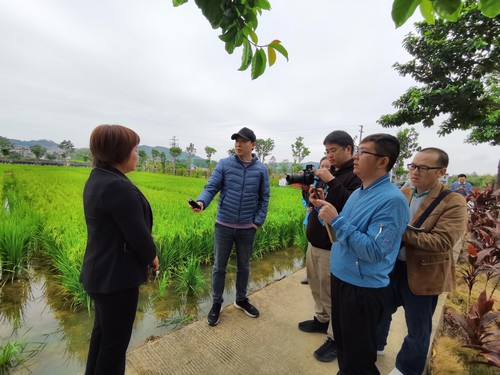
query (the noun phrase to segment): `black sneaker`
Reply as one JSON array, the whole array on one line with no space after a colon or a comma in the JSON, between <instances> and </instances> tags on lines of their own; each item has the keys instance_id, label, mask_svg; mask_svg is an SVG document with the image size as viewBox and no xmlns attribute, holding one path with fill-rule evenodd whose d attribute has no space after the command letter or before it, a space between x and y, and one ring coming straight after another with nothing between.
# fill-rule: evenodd
<instances>
[{"instance_id":1,"label":"black sneaker","mask_svg":"<svg viewBox=\"0 0 500 375\"><path fill-rule=\"evenodd\" d=\"M242 310L249 316L255 318L259 316L259 312L258 309L248 302L248 298L243 299L245 300L236 301L234 302L234 306L238 309Z\"/></svg>"},{"instance_id":2,"label":"black sneaker","mask_svg":"<svg viewBox=\"0 0 500 375\"><path fill-rule=\"evenodd\" d=\"M221 304L219 303L213 303L212 307L207 317L208 324L211 326L215 326L219 323L220 319Z\"/></svg>"},{"instance_id":3,"label":"black sneaker","mask_svg":"<svg viewBox=\"0 0 500 375\"><path fill-rule=\"evenodd\" d=\"M304 285L310 284L308 283L308 279L306 278L302 280L301 281L300 283Z\"/></svg>"},{"instance_id":4,"label":"black sneaker","mask_svg":"<svg viewBox=\"0 0 500 375\"><path fill-rule=\"evenodd\" d=\"M313 320L308 320L298 323L298 328L303 331L306 332L310 332L327 333L329 323L321 323L315 316Z\"/></svg>"},{"instance_id":5,"label":"black sneaker","mask_svg":"<svg viewBox=\"0 0 500 375\"><path fill-rule=\"evenodd\" d=\"M314 356L318 361L325 362L332 362L337 356L337 345L335 341L329 337L328 337L323 345L314 352Z\"/></svg>"}]
</instances>

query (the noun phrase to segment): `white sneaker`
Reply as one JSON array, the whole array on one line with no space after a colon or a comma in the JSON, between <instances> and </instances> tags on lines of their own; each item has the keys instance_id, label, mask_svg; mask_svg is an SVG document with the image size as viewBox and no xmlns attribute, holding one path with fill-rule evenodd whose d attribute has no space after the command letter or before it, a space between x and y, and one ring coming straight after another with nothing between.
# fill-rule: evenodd
<instances>
[{"instance_id":1,"label":"white sneaker","mask_svg":"<svg viewBox=\"0 0 500 375\"><path fill-rule=\"evenodd\" d=\"M401 371L396 368L395 368L387 375L404 375Z\"/></svg>"},{"instance_id":2,"label":"white sneaker","mask_svg":"<svg viewBox=\"0 0 500 375\"><path fill-rule=\"evenodd\" d=\"M377 350L377 355L380 356L385 356L385 350L383 349L381 350Z\"/></svg>"}]
</instances>

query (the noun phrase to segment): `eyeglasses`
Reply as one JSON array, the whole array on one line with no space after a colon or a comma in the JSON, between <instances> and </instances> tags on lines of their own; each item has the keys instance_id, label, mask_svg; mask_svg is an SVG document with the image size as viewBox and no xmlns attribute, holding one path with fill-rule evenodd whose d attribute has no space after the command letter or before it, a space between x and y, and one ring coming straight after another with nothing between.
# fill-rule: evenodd
<instances>
[{"instance_id":1,"label":"eyeglasses","mask_svg":"<svg viewBox=\"0 0 500 375\"><path fill-rule=\"evenodd\" d=\"M337 147L331 147L333 148L325 149L325 154L327 155L331 153L335 153L339 150L341 149L345 149L345 147L335 148Z\"/></svg>"},{"instance_id":2,"label":"eyeglasses","mask_svg":"<svg viewBox=\"0 0 500 375\"><path fill-rule=\"evenodd\" d=\"M410 171L418 170L422 172L426 172L429 170L435 170L444 168L442 167L436 167L420 166L413 164L408 164L407 167Z\"/></svg>"},{"instance_id":3,"label":"eyeglasses","mask_svg":"<svg viewBox=\"0 0 500 375\"><path fill-rule=\"evenodd\" d=\"M360 149L359 147L356 147L354 154L360 156L364 154L367 154L379 157L387 157L389 156L375 153Z\"/></svg>"}]
</instances>

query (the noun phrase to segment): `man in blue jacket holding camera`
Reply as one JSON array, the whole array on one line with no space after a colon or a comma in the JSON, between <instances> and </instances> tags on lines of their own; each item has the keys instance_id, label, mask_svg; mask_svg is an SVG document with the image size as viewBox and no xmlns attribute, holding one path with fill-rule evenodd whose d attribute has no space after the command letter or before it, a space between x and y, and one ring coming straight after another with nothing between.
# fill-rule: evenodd
<instances>
[{"instance_id":1,"label":"man in blue jacket holding camera","mask_svg":"<svg viewBox=\"0 0 500 375\"><path fill-rule=\"evenodd\" d=\"M250 258L253 251L254 241L257 229L263 225L267 215L270 192L269 179L266 167L261 163L253 152L256 144L256 136L251 129L245 127L232 135L230 139L235 140L235 155L220 160L204 189L198 197L197 202L200 208L193 208L194 212L199 212L207 208L216 194L220 191L214 234L214 262L212 276L212 295L213 305L207 317L208 324L214 326L219 323L224 291L227 265L234 243L236 250L237 269L236 282L236 299L234 306L243 311L249 316L255 318L259 316L259 310L249 302L247 296L247 289L250 267Z\"/></svg>"}]
</instances>

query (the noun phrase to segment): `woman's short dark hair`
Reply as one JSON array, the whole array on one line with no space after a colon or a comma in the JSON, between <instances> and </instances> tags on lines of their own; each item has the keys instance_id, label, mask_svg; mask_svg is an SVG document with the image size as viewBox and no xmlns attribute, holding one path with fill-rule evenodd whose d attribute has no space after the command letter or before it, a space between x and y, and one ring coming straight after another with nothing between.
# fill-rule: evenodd
<instances>
[{"instance_id":1,"label":"woman's short dark hair","mask_svg":"<svg viewBox=\"0 0 500 375\"><path fill-rule=\"evenodd\" d=\"M368 136L361 140L360 144L368 142L374 143L375 147L375 153L385 156L389 158L389 162L386 168L386 171L389 172L394 165L399 155L400 149L400 144L397 138L391 135L383 133L376 133Z\"/></svg>"},{"instance_id":2,"label":"woman's short dark hair","mask_svg":"<svg viewBox=\"0 0 500 375\"><path fill-rule=\"evenodd\" d=\"M347 132L340 130L335 130L328 134L325 138L323 143L324 145L329 144L336 144L344 148L348 146L351 146L351 154L353 153L354 149L354 143L352 138Z\"/></svg>"},{"instance_id":3,"label":"woman's short dark hair","mask_svg":"<svg viewBox=\"0 0 500 375\"><path fill-rule=\"evenodd\" d=\"M119 125L98 125L92 132L90 138L90 150L92 157L92 165L95 167L107 168L115 166L126 161L134 148L139 144L140 138L138 134L129 128Z\"/></svg>"}]
</instances>

